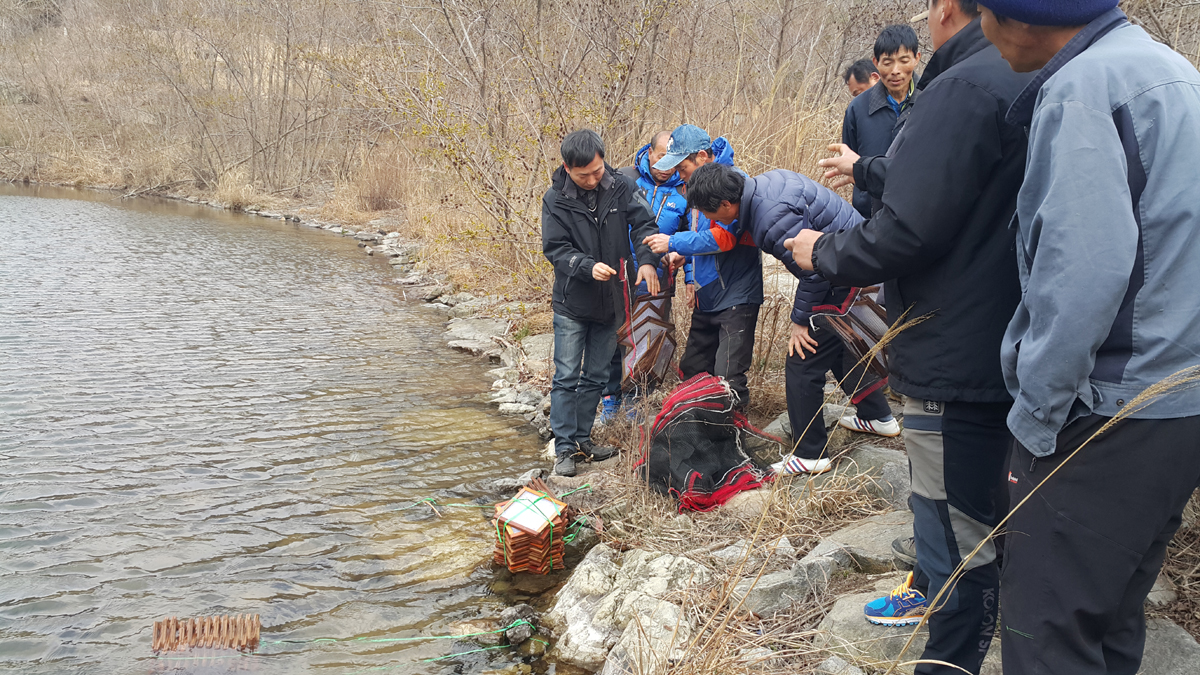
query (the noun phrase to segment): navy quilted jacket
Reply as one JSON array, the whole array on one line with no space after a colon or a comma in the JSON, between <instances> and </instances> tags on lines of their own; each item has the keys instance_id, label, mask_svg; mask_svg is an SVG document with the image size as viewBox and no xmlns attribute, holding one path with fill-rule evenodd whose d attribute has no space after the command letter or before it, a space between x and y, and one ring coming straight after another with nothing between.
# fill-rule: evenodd
<instances>
[{"instance_id":1,"label":"navy quilted jacket","mask_svg":"<svg viewBox=\"0 0 1200 675\"><path fill-rule=\"evenodd\" d=\"M799 280L792 317L793 323L806 324L813 313L813 307L832 302L833 292L830 283L819 275L802 270L794 261L791 252L784 247L784 241L804 229L831 232L851 228L863 222L863 218L852 205L831 190L800 174L785 170L774 170L746 180L740 205L739 224L751 231L755 243L764 251L778 258Z\"/></svg>"}]
</instances>

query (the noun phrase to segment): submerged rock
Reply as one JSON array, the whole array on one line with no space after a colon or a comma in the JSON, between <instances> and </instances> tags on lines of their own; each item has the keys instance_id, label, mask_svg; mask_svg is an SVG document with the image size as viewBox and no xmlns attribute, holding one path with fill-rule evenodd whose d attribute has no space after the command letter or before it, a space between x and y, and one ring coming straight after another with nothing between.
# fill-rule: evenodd
<instances>
[{"instance_id":1,"label":"submerged rock","mask_svg":"<svg viewBox=\"0 0 1200 675\"><path fill-rule=\"evenodd\" d=\"M512 626L503 633L509 645L519 645L529 639L536 631L537 612L530 606L526 604L519 604L507 609L501 614L500 621L502 626ZM515 626L511 625L518 621L525 622Z\"/></svg>"}]
</instances>

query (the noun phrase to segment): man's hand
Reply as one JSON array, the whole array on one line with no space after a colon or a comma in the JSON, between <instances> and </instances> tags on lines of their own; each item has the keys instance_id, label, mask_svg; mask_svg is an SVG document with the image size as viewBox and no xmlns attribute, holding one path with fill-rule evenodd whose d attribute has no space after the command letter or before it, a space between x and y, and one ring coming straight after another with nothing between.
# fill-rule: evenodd
<instances>
[{"instance_id":1,"label":"man's hand","mask_svg":"<svg viewBox=\"0 0 1200 675\"><path fill-rule=\"evenodd\" d=\"M613 268L601 262L596 262L593 268L592 275L594 279L602 282L610 279L617 272Z\"/></svg>"},{"instance_id":2,"label":"man's hand","mask_svg":"<svg viewBox=\"0 0 1200 675\"><path fill-rule=\"evenodd\" d=\"M670 239L669 235L661 234L651 235L645 238L642 243L648 245L654 253L661 255L668 253Z\"/></svg>"},{"instance_id":3,"label":"man's hand","mask_svg":"<svg viewBox=\"0 0 1200 675\"><path fill-rule=\"evenodd\" d=\"M788 351L788 356L797 355L803 360L806 358L804 352L806 348L811 353L815 354L818 344L816 340L809 335L809 326L792 323Z\"/></svg>"},{"instance_id":4,"label":"man's hand","mask_svg":"<svg viewBox=\"0 0 1200 675\"><path fill-rule=\"evenodd\" d=\"M663 258L668 267L669 273L673 275L676 271L685 264L686 260L683 256L678 253L672 252L668 252Z\"/></svg>"},{"instance_id":5,"label":"man's hand","mask_svg":"<svg viewBox=\"0 0 1200 675\"><path fill-rule=\"evenodd\" d=\"M796 264L805 270L813 271L812 255L815 242L823 235L819 232L805 229L799 232L795 238L786 239L784 243L785 248L792 252Z\"/></svg>"},{"instance_id":6,"label":"man's hand","mask_svg":"<svg viewBox=\"0 0 1200 675\"><path fill-rule=\"evenodd\" d=\"M643 265L639 267L636 285L645 282L650 295L658 295L660 291L659 280L656 267L649 265Z\"/></svg>"},{"instance_id":7,"label":"man's hand","mask_svg":"<svg viewBox=\"0 0 1200 675\"><path fill-rule=\"evenodd\" d=\"M696 291L696 285L690 283L685 286L685 303L688 308L693 309L698 308L698 299Z\"/></svg>"},{"instance_id":8,"label":"man's hand","mask_svg":"<svg viewBox=\"0 0 1200 675\"><path fill-rule=\"evenodd\" d=\"M823 176L827 179L835 179L830 183L830 187L835 189L854 184L853 167L860 157L846 145L841 143L828 146L829 152L840 153L837 157L823 159L818 162L819 166L828 170Z\"/></svg>"}]
</instances>

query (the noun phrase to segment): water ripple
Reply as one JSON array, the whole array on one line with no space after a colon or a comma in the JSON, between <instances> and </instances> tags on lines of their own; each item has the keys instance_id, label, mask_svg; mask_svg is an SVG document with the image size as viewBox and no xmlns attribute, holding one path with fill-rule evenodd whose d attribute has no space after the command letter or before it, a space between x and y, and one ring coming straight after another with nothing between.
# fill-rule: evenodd
<instances>
[{"instance_id":1,"label":"water ripple","mask_svg":"<svg viewBox=\"0 0 1200 675\"><path fill-rule=\"evenodd\" d=\"M467 486L498 472L520 472L535 464L536 436L479 402L484 367L445 349L435 315L402 302L386 262L362 256L351 241L303 227L202 212L177 205L119 206L107 200L49 199L4 187L0 193L0 458L0 669L25 673L330 672L385 666L406 673L443 673L448 666L416 663L454 648L444 643L266 645L256 658L158 661L150 653L150 627L158 617L251 612L261 614L266 637L352 637L439 634L466 620L493 617L503 608L487 592L490 533L481 509L449 509L439 518L397 509L425 496L473 494Z\"/></svg>"}]
</instances>

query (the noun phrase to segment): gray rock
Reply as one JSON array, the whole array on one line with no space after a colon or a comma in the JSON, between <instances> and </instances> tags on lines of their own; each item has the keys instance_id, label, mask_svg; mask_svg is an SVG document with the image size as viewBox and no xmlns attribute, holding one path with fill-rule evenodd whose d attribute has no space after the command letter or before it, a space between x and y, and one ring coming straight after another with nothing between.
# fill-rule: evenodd
<instances>
[{"instance_id":1,"label":"gray rock","mask_svg":"<svg viewBox=\"0 0 1200 675\"><path fill-rule=\"evenodd\" d=\"M791 440L792 432L788 415L785 411L764 428L764 432L788 442Z\"/></svg>"},{"instance_id":2,"label":"gray rock","mask_svg":"<svg viewBox=\"0 0 1200 675\"><path fill-rule=\"evenodd\" d=\"M536 412L533 406L524 405L519 403L502 403L499 407L499 411L501 414L522 415L526 413Z\"/></svg>"},{"instance_id":3,"label":"gray rock","mask_svg":"<svg viewBox=\"0 0 1200 675\"><path fill-rule=\"evenodd\" d=\"M505 610L500 617L500 623L504 626L513 626L504 632L505 637L509 645L519 645L532 637L536 629L537 611L527 604L519 604ZM516 622L524 622L516 626L511 625Z\"/></svg>"},{"instance_id":4,"label":"gray rock","mask_svg":"<svg viewBox=\"0 0 1200 675\"><path fill-rule=\"evenodd\" d=\"M673 593L710 582L712 576L704 567L688 559L663 553L634 550L621 554L604 544L599 544L589 552L556 598L554 606L543 621L559 636L553 656L560 662L576 665L589 670L604 668L603 673L658 672L652 664L664 664L690 639L694 628L678 606L666 600Z\"/></svg>"},{"instance_id":5,"label":"gray rock","mask_svg":"<svg viewBox=\"0 0 1200 675\"><path fill-rule=\"evenodd\" d=\"M735 604L741 601L741 608L761 617L768 617L779 611L784 610L796 603L803 601L812 591L807 578L797 575L791 569L763 575L757 579L744 579L736 585L730 600Z\"/></svg>"},{"instance_id":6,"label":"gray rock","mask_svg":"<svg viewBox=\"0 0 1200 675\"><path fill-rule=\"evenodd\" d=\"M844 460L839 467L839 471L870 475L876 480L869 487L869 491L885 499L897 510L907 509L907 502L911 492L911 483L907 454L897 450L867 445L856 448L847 455L848 462Z\"/></svg>"},{"instance_id":7,"label":"gray rock","mask_svg":"<svg viewBox=\"0 0 1200 675\"><path fill-rule=\"evenodd\" d=\"M488 356L492 352L497 350L497 346L494 342L477 340L452 340L448 342L448 346L454 349L467 352L475 356Z\"/></svg>"},{"instance_id":8,"label":"gray rock","mask_svg":"<svg viewBox=\"0 0 1200 675\"><path fill-rule=\"evenodd\" d=\"M499 367L487 371L487 375L498 380L502 380L514 384L520 382L520 374L517 369L509 367Z\"/></svg>"},{"instance_id":9,"label":"gray rock","mask_svg":"<svg viewBox=\"0 0 1200 675\"><path fill-rule=\"evenodd\" d=\"M491 402L499 405L507 403L518 403L518 394L516 390L512 388L505 388L495 393L491 398Z\"/></svg>"},{"instance_id":10,"label":"gray rock","mask_svg":"<svg viewBox=\"0 0 1200 675\"><path fill-rule=\"evenodd\" d=\"M645 602L631 619L605 660L604 666L598 675L640 675L644 673L658 673L667 671L671 662L680 656L692 637L693 629L691 622L686 618L679 606L663 600L645 598Z\"/></svg>"},{"instance_id":11,"label":"gray rock","mask_svg":"<svg viewBox=\"0 0 1200 675\"><path fill-rule=\"evenodd\" d=\"M469 293L463 292L448 294L438 297L438 301L453 307L457 305L475 300L475 296Z\"/></svg>"},{"instance_id":12,"label":"gray rock","mask_svg":"<svg viewBox=\"0 0 1200 675\"><path fill-rule=\"evenodd\" d=\"M441 284L435 284L427 287L421 297L421 299L427 302L433 302L443 295L452 292L452 286Z\"/></svg>"},{"instance_id":13,"label":"gray rock","mask_svg":"<svg viewBox=\"0 0 1200 675\"><path fill-rule=\"evenodd\" d=\"M451 317L464 318L469 318L477 315L487 308L488 304L485 300L473 300L467 302L459 303L451 308L450 313Z\"/></svg>"},{"instance_id":14,"label":"gray rock","mask_svg":"<svg viewBox=\"0 0 1200 675\"><path fill-rule=\"evenodd\" d=\"M508 322L500 320L488 319L470 319L456 318L449 321L447 329L448 340L465 340L482 341L494 344L493 336L502 337L507 333Z\"/></svg>"},{"instance_id":15,"label":"gray rock","mask_svg":"<svg viewBox=\"0 0 1200 675\"><path fill-rule=\"evenodd\" d=\"M1170 604L1176 601L1178 597L1173 583L1165 575L1160 573L1147 597L1146 602L1147 606L1154 607L1162 607Z\"/></svg>"},{"instance_id":16,"label":"gray rock","mask_svg":"<svg viewBox=\"0 0 1200 675\"><path fill-rule=\"evenodd\" d=\"M795 564L791 570L793 575L804 580L813 594L819 594L824 592L833 576L839 570L847 569L850 564L850 556L839 549L824 552L815 550L807 555Z\"/></svg>"},{"instance_id":17,"label":"gray rock","mask_svg":"<svg viewBox=\"0 0 1200 675\"><path fill-rule=\"evenodd\" d=\"M722 508L726 514L746 520L759 518L770 503L770 488L761 488L740 492L728 501Z\"/></svg>"},{"instance_id":18,"label":"gray rock","mask_svg":"<svg viewBox=\"0 0 1200 675\"><path fill-rule=\"evenodd\" d=\"M863 616L863 606L878 597L879 592L872 592L841 597L822 621L814 640L816 645L852 661L866 662L877 665L884 671L889 663L897 659L913 631L914 627L887 627L871 624ZM994 639L981 670L981 675L1002 675L999 640ZM906 661L918 659L924 650L928 637L928 630L922 627L901 660ZM909 674L913 673L913 666L896 667L895 672Z\"/></svg>"},{"instance_id":19,"label":"gray rock","mask_svg":"<svg viewBox=\"0 0 1200 675\"><path fill-rule=\"evenodd\" d=\"M864 675L863 671L840 657L836 656L831 656L816 667L813 675Z\"/></svg>"},{"instance_id":20,"label":"gray rock","mask_svg":"<svg viewBox=\"0 0 1200 675\"><path fill-rule=\"evenodd\" d=\"M1147 620L1147 632L1144 656L1139 675L1194 675L1200 672L1200 644L1186 631L1167 619L1155 618Z\"/></svg>"},{"instance_id":21,"label":"gray rock","mask_svg":"<svg viewBox=\"0 0 1200 675\"><path fill-rule=\"evenodd\" d=\"M851 566L860 572L871 574L888 572L897 569L891 547L892 541L897 538L911 536L913 517L910 511L899 511L871 517L829 535L814 551L819 556L837 557L839 551L849 556Z\"/></svg>"},{"instance_id":22,"label":"gray rock","mask_svg":"<svg viewBox=\"0 0 1200 675\"><path fill-rule=\"evenodd\" d=\"M840 402L828 401L823 408L823 419L827 430L832 428L837 424L841 417L857 414L856 407L852 404L843 395Z\"/></svg>"},{"instance_id":23,"label":"gray rock","mask_svg":"<svg viewBox=\"0 0 1200 675\"><path fill-rule=\"evenodd\" d=\"M520 344L525 356L524 362L532 375L536 378L544 377L553 372L553 347L554 339L553 334L530 335L521 340Z\"/></svg>"},{"instance_id":24,"label":"gray rock","mask_svg":"<svg viewBox=\"0 0 1200 675\"><path fill-rule=\"evenodd\" d=\"M544 398L542 394L535 390L529 389L519 393L516 398L516 402L539 409Z\"/></svg>"},{"instance_id":25,"label":"gray rock","mask_svg":"<svg viewBox=\"0 0 1200 675\"><path fill-rule=\"evenodd\" d=\"M724 548L712 552L710 556L718 568L731 568L740 564L745 560L745 569L752 569L757 568L759 562L757 558L751 554L749 542L743 540Z\"/></svg>"}]
</instances>

